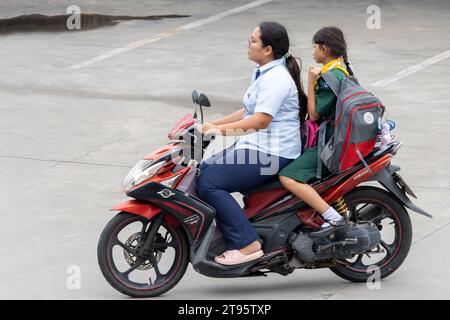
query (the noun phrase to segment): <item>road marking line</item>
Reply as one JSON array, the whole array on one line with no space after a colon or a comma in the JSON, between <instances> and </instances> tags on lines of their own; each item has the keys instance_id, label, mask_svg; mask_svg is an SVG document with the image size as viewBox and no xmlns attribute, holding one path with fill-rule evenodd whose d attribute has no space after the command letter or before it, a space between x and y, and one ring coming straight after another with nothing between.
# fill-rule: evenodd
<instances>
[{"instance_id":1,"label":"road marking line","mask_svg":"<svg viewBox=\"0 0 450 320\"><path fill-rule=\"evenodd\" d=\"M91 59L81 63L75 64L68 68L75 69L80 69L98 62L143 46L157 41L174 35L184 30L190 30L207 24L218 20L222 18L236 14L241 12L264 4L273 1L271 0L258 0L247 4L200 20L189 23L180 27L178 27L167 32L160 33L160 34L142 39L134 42Z\"/></svg>"},{"instance_id":2,"label":"road marking line","mask_svg":"<svg viewBox=\"0 0 450 320\"><path fill-rule=\"evenodd\" d=\"M411 74L421 70L430 65L437 63L450 57L450 50L441 53L420 63L401 71L391 77L385 79L372 84L372 86L385 86L398 80Z\"/></svg>"},{"instance_id":3,"label":"road marking line","mask_svg":"<svg viewBox=\"0 0 450 320\"><path fill-rule=\"evenodd\" d=\"M413 242L412 245L414 245L418 243L432 235L445 228L450 225L450 222L449 222L444 225L430 232L423 236L419 239Z\"/></svg>"},{"instance_id":4,"label":"road marking line","mask_svg":"<svg viewBox=\"0 0 450 320\"><path fill-rule=\"evenodd\" d=\"M8 156L0 155L0 158L13 159L29 160L45 162L64 163L71 164L92 165L98 166L113 167L117 167L130 168L134 165L131 164L127 165L108 164L102 163L82 162L78 161L66 160L46 159L34 158L30 157L16 156Z\"/></svg>"}]
</instances>

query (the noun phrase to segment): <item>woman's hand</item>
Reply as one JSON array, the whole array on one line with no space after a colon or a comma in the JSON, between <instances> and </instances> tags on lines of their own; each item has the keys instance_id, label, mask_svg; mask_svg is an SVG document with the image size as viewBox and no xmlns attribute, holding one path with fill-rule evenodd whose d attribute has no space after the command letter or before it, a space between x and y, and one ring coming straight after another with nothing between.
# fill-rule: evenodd
<instances>
[{"instance_id":1,"label":"woman's hand","mask_svg":"<svg viewBox=\"0 0 450 320\"><path fill-rule=\"evenodd\" d=\"M315 66L311 66L309 69L308 80L310 84L313 83L314 83L320 78L321 74L321 70L320 68Z\"/></svg>"},{"instance_id":2,"label":"woman's hand","mask_svg":"<svg viewBox=\"0 0 450 320\"><path fill-rule=\"evenodd\" d=\"M309 96L308 103L308 118L313 121L317 121L320 117L320 114L316 112L315 86L316 81L320 78L321 73L321 69L317 67L311 66L309 70L308 77L308 98Z\"/></svg>"},{"instance_id":3,"label":"woman's hand","mask_svg":"<svg viewBox=\"0 0 450 320\"><path fill-rule=\"evenodd\" d=\"M198 131L203 134L208 134L212 133L217 134L221 134L221 127L220 125L216 125L209 122L204 122L202 125L197 128Z\"/></svg>"}]
</instances>

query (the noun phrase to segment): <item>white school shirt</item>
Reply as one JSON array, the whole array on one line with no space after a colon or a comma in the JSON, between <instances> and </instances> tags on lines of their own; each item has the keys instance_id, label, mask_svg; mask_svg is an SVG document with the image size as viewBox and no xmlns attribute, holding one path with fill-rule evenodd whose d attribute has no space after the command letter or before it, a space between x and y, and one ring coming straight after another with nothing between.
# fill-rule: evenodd
<instances>
[{"instance_id":1,"label":"white school shirt","mask_svg":"<svg viewBox=\"0 0 450 320\"><path fill-rule=\"evenodd\" d=\"M243 100L245 109L244 118L250 117L255 112L262 112L272 116L272 120L268 127L249 134L240 136L234 146L235 149L251 149L278 156L290 159L295 159L301 155L301 142L299 112L299 104L297 87L285 65L285 58L281 58L273 61L261 67L257 67L254 71L251 84L246 93ZM259 70L260 75L255 79Z\"/></svg>"}]
</instances>

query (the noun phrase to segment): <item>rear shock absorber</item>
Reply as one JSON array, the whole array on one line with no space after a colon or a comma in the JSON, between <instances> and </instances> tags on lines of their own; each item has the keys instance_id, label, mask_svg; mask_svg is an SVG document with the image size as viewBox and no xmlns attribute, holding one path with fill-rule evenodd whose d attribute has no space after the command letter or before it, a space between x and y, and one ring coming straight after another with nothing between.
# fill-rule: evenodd
<instances>
[{"instance_id":1,"label":"rear shock absorber","mask_svg":"<svg viewBox=\"0 0 450 320\"><path fill-rule=\"evenodd\" d=\"M332 203L332 207L348 221L348 220L350 217L350 212L346 203L342 196L336 200L336 201Z\"/></svg>"}]
</instances>

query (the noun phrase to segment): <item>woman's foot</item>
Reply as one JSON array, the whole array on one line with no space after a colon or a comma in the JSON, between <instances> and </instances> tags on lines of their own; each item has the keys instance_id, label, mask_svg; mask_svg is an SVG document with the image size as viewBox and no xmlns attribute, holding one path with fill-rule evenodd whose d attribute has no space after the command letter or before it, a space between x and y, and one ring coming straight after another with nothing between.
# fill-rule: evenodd
<instances>
[{"instance_id":1,"label":"woman's foot","mask_svg":"<svg viewBox=\"0 0 450 320\"><path fill-rule=\"evenodd\" d=\"M229 250L225 251L222 255L214 257L216 262L225 265L235 265L240 264L254 260L260 258L264 254L261 248L261 243L258 239L245 247L238 250Z\"/></svg>"},{"instance_id":2,"label":"woman's foot","mask_svg":"<svg viewBox=\"0 0 450 320\"><path fill-rule=\"evenodd\" d=\"M240 253L247 255L255 252L261 250L261 242L258 240L255 241L243 248L239 249Z\"/></svg>"}]
</instances>

